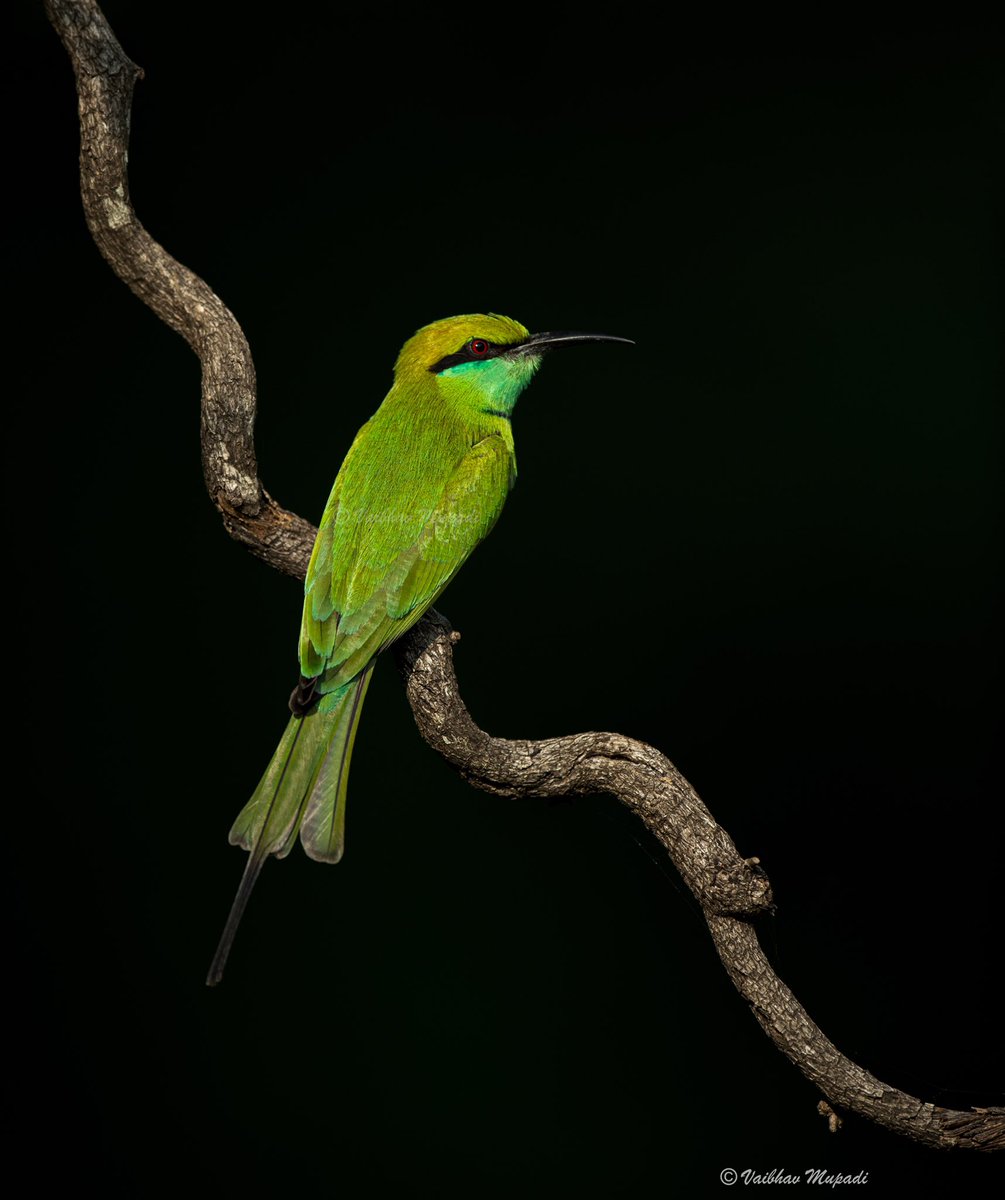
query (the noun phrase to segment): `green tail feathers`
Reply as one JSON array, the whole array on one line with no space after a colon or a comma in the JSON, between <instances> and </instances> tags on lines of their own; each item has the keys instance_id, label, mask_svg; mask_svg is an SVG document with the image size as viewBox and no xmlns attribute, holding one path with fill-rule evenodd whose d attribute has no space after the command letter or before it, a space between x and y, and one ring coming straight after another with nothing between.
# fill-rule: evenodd
<instances>
[{"instance_id":1,"label":"green tail feathers","mask_svg":"<svg viewBox=\"0 0 1005 1200\"><path fill-rule=\"evenodd\" d=\"M372 664L345 687L341 694L328 694L307 716L293 716L254 794L239 814L230 831L229 841L251 852L207 978L207 984L213 986L221 980L229 952L255 882L269 853L283 859L292 849L298 832L306 854L317 861L336 863L344 852L345 813L349 768L359 717L372 672Z\"/></svg>"}]
</instances>

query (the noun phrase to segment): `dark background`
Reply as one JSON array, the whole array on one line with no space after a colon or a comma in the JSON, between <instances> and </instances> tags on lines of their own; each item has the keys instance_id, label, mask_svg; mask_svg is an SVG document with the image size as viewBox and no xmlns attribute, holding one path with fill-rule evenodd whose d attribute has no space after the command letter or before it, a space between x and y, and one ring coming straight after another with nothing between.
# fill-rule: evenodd
<instances>
[{"instance_id":1,"label":"dark background","mask_svg":"<svg viewBox=\"0 0 1005 1200\"><path fill-rule=\"evenodd\" d=\"M1005 1100L1000 1011L991 995L1002 922L997 751L1001 701L1002 169L1005 98L1000 47L982 28L863 34L840 45L826 29L726 30L633 12L428 10L331 18L297 5L266 18L237 3L133 5L105 4L126 51L147 71L136 92L131 157L133 200L149 231L220 293L249 334L260 381L257 447L264 484L286 506L316 520L351 436L381 400L398 346L418 325L454 312L500 310L535 328L591 328L636 338L636 348L588 347L550 359L514 417L521 478L499 525L440 602L462 634L455 665L473 716L495 734L532 737L607 727L650 741L673 757L745 854L761 856L779 904L762 937L781 974L836 1045L885 1081L956 1108ZM227 539L200 481L197 360L111 275L89 240L78 204L76 103L68 61L39 8L20 10L7 132L10 291L22 322L9 348L7 554L17 599L9 688L21 718L8 753L7 822L14 1099L19 1113L13 1152L41 1174L132 1196L203 1185L280 1195L402 1193L716 1195L720 1169L869 1171L869 1190L986 1194L1001 1161L928 1152L852 1117L835 1138L815 1111L818 1094L771 1046L724 976L694 903L638 824L606 796L559 804L495 799L466 787L419 739L390 661L377 670L354 758L345 863L329 870L294 854L265 870L220 989L202 981L244 861L225 836L279 737L295 672L300 589Z\"/></svg>"}]
</instances>

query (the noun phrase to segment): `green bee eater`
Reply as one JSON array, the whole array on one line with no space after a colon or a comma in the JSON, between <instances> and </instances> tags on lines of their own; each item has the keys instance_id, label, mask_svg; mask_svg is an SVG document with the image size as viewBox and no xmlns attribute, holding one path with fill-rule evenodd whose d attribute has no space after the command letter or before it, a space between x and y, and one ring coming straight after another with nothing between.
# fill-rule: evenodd
<instances>
[{"instance_id":1,"label":"green bee eater","mask_svg":"<svg viewBox=\"0 0 1005 1200\"><path fill-rule=\"evenodd\" d=\"M228 840L251 853L206 981L218 984L250 893L267 856L286 857L299 834L306 854L317 861L338 862L343 853L347 778L358 721L376 657L418 621L495 524L517 473L510 419L516 401L551 347L591 341L629 341L607 335L569 332L529 333L524 326L504 316L475 314L448 318L421 328L402 348L395 366L393 386L374 416L360 429L338 473L324 512L307 571L300 643L300 680L290 699L291 720L257 788L233 824Z\"/></svg>"}]
</instances>

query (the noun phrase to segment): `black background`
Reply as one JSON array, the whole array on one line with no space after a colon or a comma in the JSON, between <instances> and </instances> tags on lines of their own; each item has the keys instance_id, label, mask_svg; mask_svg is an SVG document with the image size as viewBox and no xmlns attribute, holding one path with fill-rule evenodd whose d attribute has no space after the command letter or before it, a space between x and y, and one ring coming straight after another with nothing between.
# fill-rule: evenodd
<instances>
[{"instance_id":1,"label":"black background","mask_svg":"<svg viewBox=\"0 0 1005 1200\"><path fill-rule=\"evenodd\" d=\"M105 5L126 50L147 72L136 93L131 158L132 197L149 231L220 293L249 334L259 374L258 452L264 484L285 506L317 520L348 442L385 393L397 347L421 323L460 311L503 311L533 328L589 328L636 338L637 347L586 347L550 358L514 417L521 478L499 525L440 602L463 635L455 662L473 716L495 734L530 737L609 727L655 743L686 773L744 854L761 856L780 907L762 934L778 970L837 1046L886 1081L948 1107L1003 1102L1002 1024L990 981L1001 963L1001 843L996 838L1001 678L1001 153L1005 108L1001 50L980 28L836 37L832 29L732 30L632 12L432 10L329 16L299 5L263 17L240 4ZM21 719L7 758L10 995L18 1155L42 1174L133 1196L200 1185L273 1194L366 1195L383 1186L423 1194L718 1194L720 1169L868 1171L868 1190L986 1194L1001 1162L929 1152L852 1118L835 1138L815 1111L818 1095L766 1040L724 975L693 902L637 823L606 796L563 804L495 799L468 788L419 740L390 661L376 672L354 759L346 861L330 870L295 854L265 871L220 989L202 982L244 860L225 835L278 740L295 671L300 589L227 540L200 481L197 360L111 275L88 238L79 207L71 68L40 10L23 8L8 123L8 292L23 321L9 349L7 554L18 599L8 680Z\"/></svg>"}]
</instances>

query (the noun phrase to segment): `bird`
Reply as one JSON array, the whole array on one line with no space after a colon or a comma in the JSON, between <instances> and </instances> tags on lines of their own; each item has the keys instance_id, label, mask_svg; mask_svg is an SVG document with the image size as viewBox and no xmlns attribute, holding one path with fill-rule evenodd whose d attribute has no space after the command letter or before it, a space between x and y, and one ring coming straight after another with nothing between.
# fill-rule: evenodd
<instances>
[{"instance_id":1,"label":"bird","mask_svg":"<svg viewBox=\"0 0 1005 1200\"><path fill-rule=\"evenodd\" d=\"M403 344L395 365L392 387L374 415L359 430L340 468L322 517L306 574L299 649L300 678L288 701L292 716L258 786L230 829L229 840L250 854L207 977L209 987L219 983L251 892L268 855L285 858L298 836L308 857L333 864L343 857L347 783L353 743L376 658L420 619L495 524L517 475L511 419L517 399L531 381L546 354L556 348L588 342L632 342L606 334L564 331L530 334L522 323L490 313L454 316L425 325Z\"/></svg>"}]
</instances>

